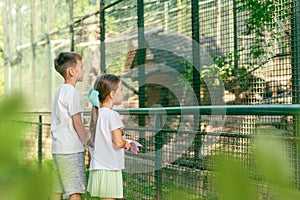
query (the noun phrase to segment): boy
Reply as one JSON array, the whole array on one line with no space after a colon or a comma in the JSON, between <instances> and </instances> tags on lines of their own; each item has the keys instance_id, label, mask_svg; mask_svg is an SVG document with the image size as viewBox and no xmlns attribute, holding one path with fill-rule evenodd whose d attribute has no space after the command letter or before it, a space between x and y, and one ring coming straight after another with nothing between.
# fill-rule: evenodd
<instances>
[{"instance_id":1,"label":"boy","mask_svg":"<svg viewBox=\"0 0 300 200\"><path fill-rule=\"evenodd\" d=\"M76 83L83 80L84 71L83 69L82 58L78 53L72 52L62 52L55 58L54 63L56 71L62 75L64 79L64 83L59 86L56 91L52 109L51 122L52 144L53 166L53 191L52 200L61 200L63 193L70 196L70 200L81 200L81 194L86 192L86 179L84 157L84 152L87 139L87 133L82 122L82 117L81 96L79 91L75 87Z\"/></svg>"}]
</instances>

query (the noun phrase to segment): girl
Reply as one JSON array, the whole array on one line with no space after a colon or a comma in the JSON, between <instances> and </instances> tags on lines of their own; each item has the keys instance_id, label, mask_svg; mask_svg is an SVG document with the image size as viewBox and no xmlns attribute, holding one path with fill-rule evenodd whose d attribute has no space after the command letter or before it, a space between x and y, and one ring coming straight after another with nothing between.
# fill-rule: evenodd
<instances>
[{"instance_id":1,"label":"girl","mask_svg":"<svg viewBox=\"0 0 300 200\"><path fill-rule=\"evenodd\" d=\"M112 110L113 105L116 105L121 103L123 99L122 87L120 79L116 76L111 74L104 74L96 79L95 83L93 88L89 90L88 95L89 100L93 104L90 128L91 135L88 143L90 147L91 158L90 169L90 173L87 190L91 195L93 197L104 199L110 199L123 198L123 192L122 169L124 169L124 149L128 150L130 148L130 144L122 136L122 129L124 126L118 113Z\"/></svg>"}]
</instances>

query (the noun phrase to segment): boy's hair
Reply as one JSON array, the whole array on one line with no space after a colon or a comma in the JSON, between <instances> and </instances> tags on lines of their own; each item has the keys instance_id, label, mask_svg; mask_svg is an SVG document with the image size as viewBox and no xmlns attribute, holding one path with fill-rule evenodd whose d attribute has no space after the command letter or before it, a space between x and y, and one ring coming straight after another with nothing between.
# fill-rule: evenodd
<instances>
[{"instance_id":1,"label":"boy's hair","mask_svg":"<svg viewBox=\"0 0 300 200\"><path fill-rule=\"evenodd\" d=\"M60 73L64 78L66 78L66 74L67 68L72 67L76 67L77 63L77 60L82 60L82 59L81 55L75 52L62 52L58 54L58 55L54 60L54 64L56 71Z\"/></svg>"},{"instance_id":2,"label":"boy's hair","mask_svg":"<svg viewBox=\"0 0 300 200\"><path fill-rule=\"evenodd\" d=\"M116 91L118 87L119 82L121 81L120 78L112 74L105 74L103 75L98 77L95 82L94 87L95 90L99 92L99 99L100 103L103 103L106 98L110 93L112 91ZM94 106L93 107L91 112L90 127L90 137L88 141L88 145L93 148L94 147L94 143L96 128L98 113L98 108Z\"/></svg>"}]
</instances>

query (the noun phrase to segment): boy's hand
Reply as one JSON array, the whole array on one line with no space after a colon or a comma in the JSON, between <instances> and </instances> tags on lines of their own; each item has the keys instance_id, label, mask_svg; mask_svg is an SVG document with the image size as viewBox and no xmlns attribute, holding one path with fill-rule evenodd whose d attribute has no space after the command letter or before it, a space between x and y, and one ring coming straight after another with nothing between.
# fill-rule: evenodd
<instances>
[{"instance_id":1,"label":"boy's hand","mask_svg":"<svg viewBox=\"0 0 300 200\"><path fill-rule=\"evenodd\" d=\"M86 169L89 169L90 167L91 156L89 151L87 148L86 153L86 157L85 155L86 160L85 164L86 162Z\"/></svg>"}]
</instances>

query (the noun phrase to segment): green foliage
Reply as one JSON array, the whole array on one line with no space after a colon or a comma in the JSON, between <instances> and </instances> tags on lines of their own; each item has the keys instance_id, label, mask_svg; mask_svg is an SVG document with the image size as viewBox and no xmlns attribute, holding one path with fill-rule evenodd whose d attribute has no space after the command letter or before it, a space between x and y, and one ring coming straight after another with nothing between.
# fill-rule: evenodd
<instances>
[{"instance_id":1,"label":"green foliage","mask_svg":"<svg viewBox=\"0 0 300 200\"><path fill-rule=\"evenodd\" d=\"M0 157L1 161L0 170L0 185L1 199L10 200L18 200L47 199L49 196L49 180L51 180L46 170L40 172L37 167L26 164L26 161L24 157L24 150L25 150L23 141L24 135L24 124L18 123L11 121L16 118L15 113L21 109L23 105L22 97L18 96L6 98L0 105Z\"/></svg>"},{"instance_id":2,"label":"green foliage","mask_svg":"<svg viewBox=\"0 0 300 200\"><path fill-rule=\"evenodd\" d=\"M258 136L254 139L253 152L253 164L251 167L243 165L243 161L235 159L224 154L218 155L215 165L215 184L218 198L224 200L231 200L250 199L248 200L258 199L256 196L261 190L268 189L269 196L272 196L279 199L297 199L300 194L298 190L290 188L291 182L290 180L292 167L289 164L287 160L287 155L285 151L287 148L285 144L277 139L267 138L266 135L270 136L274 132L268 132L265 130L258 130Z\"/></svg>"},{"instance_id":3,"label":"green foliage","mask_svg":"<svg viewBox=\"0 0 300 200\"><path fill-rule=\"evenodd\" d=\"M221 83L220 82L229 83L247 73L247 71L246 67L240 67L237 69L235 69L234 62L234 53L230 53L228 55L220 57L215 57L214 60L214 64L210 66L206 66L201 69L200 74L200 84L203 85L209 85L218 87ZM192 83L193 79L193 68L191 64L186 61L185 60L182 64L185 69L186 69L186 73L183 74L184 78L191 83ZM236 55L236 59L238 59L238 53L235 53Z\"/></svg>"},{"instance_id":4,"label":"green foliage","mask_svg":"<svg viewBox=\"0 0 300 200\"><path fill-rule=\"evenodd\" d=\"M214 62L219 69L220 77L221 75L222 80L230 79L235 76L237 76L239 77L245 74L247 70L246 67L242 66L241 66L237 69L235 68L234 63L234 59L238 60L240 58L239 53L242 50L237 50L236 52L230 53L225 56L214 57Z\"/></svg>"},{"instance_id":5,"label":"green foliage","mask_svg":"<svg viewBox=\"0 0 300 200\"><path fill-rule=\"evenodd\" d=\"M126 196L126 199L131 200L137 199L136 198L136 193L137 191L141 191L142 192L138 195L144 194L145 196L152 195L154 192L154 185L152 181L143 182L143 184L141 184L141 178L140 180L139 175L138 173L135 177L135 174L125 173L123 173L123 180L124 186L123 184L124 192L124 196Z\"/></svg>"},{"instance_id":6,"label":"green foliage","mask_svg":"<svg viewBox=\"0 0 300 200\"><path fill-rule=\"evenodd\" d=\"M247 26L248 32L248 34L252 34L256 37L253 44L251 44L251 49L249 55L253 56L253 58L258 58L262 55L266 54L267 53L262 42L266 41L263 38L263 37L266 31L270 31L274 14L276 7L273 1L271 0L256 0L246 1L238 0L237 2L241 6L237 7L237 12L244 12L248 13L249 17L248 18L245 22Z\"/></svg>"},{"instance_id":7,"label":"green foliage","mask_svg":"<svg viewBox=\"0 0 300 200\"><path fill-rule=\"evenodd\" d=\"M239 59L239 52L242 50L237 50L236 52L230 53L224 56L216 57L215 56L214 61L216 65L214 67L218 69L218 72L222 81L223 81L226 90L228 86L232 87L233 85L236 87L240 87L246 83L242 82L239 82L239 78L247 74L247 67L243 66L239 66L237 69L234 64L234 59ZM247 81L248 79L244 80Z\"/></svg>"},{"instance_id":8,"label":"green foliage","mask_svg":"<svg viewBox=\"0 0 300 200\"><path fill-rule=\"evenodd\" d=\"M173 184L170 184L166 186L165 191L163 195L164 198L174 200L202 200L200 199L199 199L199 195L194 191L185 187L179 187Z\"/></svg>"},{"instance_id":9,"label":"green foliage","mask_svg":"<svg viewBox=\"0 0 300 200\"><path fill-rule=\"evenodd\" d=\"M246 34L255 36L252 45L251 43L249 55L253 58L258 58L262 56L268 56L273 53L274 49L271 49L275 40L281 39L283 33L284 35L285 28L289 14L290 11L289 4L290 3L284 4L280 1L274 0L248 0L250 1L236 0L237 6L236 12L239 13L246 14L248 17L245 22L247 29ZM266 38L271 37L268 39Z\"/></svg>"},{"instance_id":10,"label":"green foliage","mask_svg":"<svg viewBox=\"0 0 300 200\"><path fill-rule=\"evenodd\" d=\"M248 30L244 34L253 36L253 40L250 44L249 49L246 54L250 59L249 62L255 62L255 59L259 59L259 62L262 63L266 61L275 54L275 44L281 43L286 33L285 32L286 21L288 17L289 8L289 4L281 5L280 2L273 0L252 0L248 1L238 0L236 3L236 12L242 16L247 16L244 22ZM223 80L226 90L226 86L235 87L236 89L240 89L241 85L246 85L249 83L241 83L240 77L247 76L249 66L240 66L242 65L235 66L235 61L240 61L241 53L245 50L242 46L223 56L214 57L214 61L215 65L210 66L201 71L200 75L201 77L200 84L205 84L218 85L220 80ZM186 63L182 63L187 70L187 72L184 76L188 81L192 82L193 79L192 66ZM245 77L242 81L247 80ZM216 76L217 73L220 76Z\"/></svg>"},{"instance_id":11,"label":"green foliage","mask_svg":"<svg viewBox=\"0 0 300 200\"><path fill-rule=\"evenodd\" d=\"M2 75L4 74L0 74L0 103L3 98L4 94L4 77ZM2 62L0 61L0 66ZM1 57L0 59L1 60Z\"/></svg>"},{"instance_id":12,"label":"green foliage","mask_svg":"<svg viewBox=\"0 0 300 200\"><path fill-rule=\"evenodd\" d=\"M240 167L240 163L230 158L225 160L225 155L220 154L216 162L216 173L215 177L216 181L216 192L219 199L226 200L241 200L239 199L248 200L253 200L255 195L252 186L251 188L251 183L247 176L248 176L246 169L241 166Z\"/></svg>"},{"instance_id":13,"label":"green foliage","mask_svg":"<svg viewBox=\"0 0 300 200\"><path fill-rule=\"evenodd\" d=\"M265 26L267 26L271 24L273 20L272 18L274 14L276 7L276 2L278 1L270 0L251 0L245 1L241 0L237 0L236 3L241 6L237 7L237 12L248 11L249 13L249 17L247 21L247 26L249 30L250 31L254 33L258 36L260 36L265 29Z\"/></svg>"}]
</instances>

